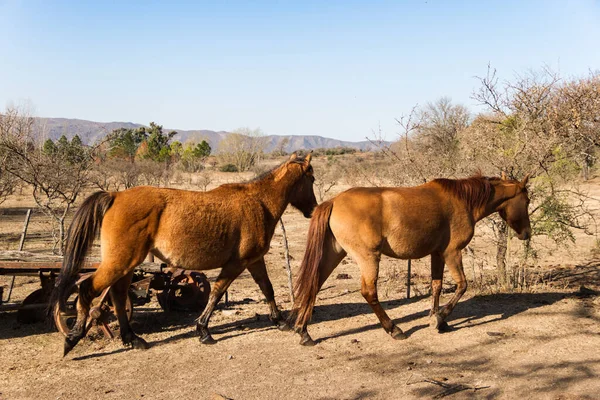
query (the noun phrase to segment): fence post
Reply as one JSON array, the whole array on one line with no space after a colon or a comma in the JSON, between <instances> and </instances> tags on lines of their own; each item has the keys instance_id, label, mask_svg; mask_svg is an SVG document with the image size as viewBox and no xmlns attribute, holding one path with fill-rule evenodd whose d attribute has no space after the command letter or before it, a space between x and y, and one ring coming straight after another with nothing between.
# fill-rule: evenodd
<instances>
[{"instance_id":1,"label":"fence post","mask_svg":"<svg viewBox=\"0 0 600 400\"><path fill-rule=\"evenodd\" d=\"M24 225L20 241L19 246L19 251L22 251L24 246L24 242L25 240L29 222L30 220L31 213L31 209L28 209L26 216Z\"/></svg>"},{"instance_id":2,"label":"fence post","mask_svg":"<svg viewBox=\"0 0 600 400\"><path fill-rule=\"evenodd\" d=\"M286 265L288 280L288 284L291 303L293 304L294 302L293 284L291 266L289 252L289 247L285 227L282 219L280 219L280 224L282 231L283 235L283 239L285 251Z\"/></svg>"},{"instance_id":3,"label":"fence post","mask_svg":"<svg viewBox=\"0 0 600 400\"><path fill-rule=\"evenodd\" d=\"M411 277L411 259L408 259L408 266L407 285L407 299L410 299L410 295Z\"/></svg>"}]
</instances>

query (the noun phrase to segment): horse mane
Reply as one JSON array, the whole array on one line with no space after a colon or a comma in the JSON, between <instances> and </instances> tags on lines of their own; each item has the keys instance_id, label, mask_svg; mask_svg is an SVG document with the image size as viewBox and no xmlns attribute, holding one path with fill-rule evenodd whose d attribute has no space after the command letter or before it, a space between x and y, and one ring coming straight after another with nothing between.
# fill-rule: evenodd
<instances>
[{"instance_id":1,"label":"horse mane","mask_svg":"<svg viewBox=\"0 0 600 400\"><path fill-rule=\"evenodd\" d=\"M251 183L264 180L265 179L272 176L276 170L277 170L282 166L288 162L288 160L287 160L282 163L278 165L270 170L264 172L251 179L244 182L245 183ZM302 164L306 161L304 157L300 158L296 158L295 160L289 161L290 163L295 164Z\"/></svg>"},{"instance_id":2,"label":"horse mane","mask_svg":"<svg viewBox=\"0 0 600 400\"><path fill-rule=\"evenodd\" d=\"M487 177L480 175L475 175L468 178L460 179L447 179L443 178L435 179L433 182L437 183L446 192L465 202L470 209L474 210L485 206L493 194L494 190L492 182L501 180L500 178L492 177Z\"/></svg>"}]
</instances>

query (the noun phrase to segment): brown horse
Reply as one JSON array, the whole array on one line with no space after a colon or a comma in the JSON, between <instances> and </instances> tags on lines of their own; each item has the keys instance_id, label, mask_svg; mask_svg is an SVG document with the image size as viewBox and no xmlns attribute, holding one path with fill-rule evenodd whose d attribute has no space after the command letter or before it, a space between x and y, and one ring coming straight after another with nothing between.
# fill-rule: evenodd
<instances>
[{"instance_id":1,"label":"brown horse","mask_svg":"<svg viewBox=\"0 0 600 400\"><path fill-rule=\"evenodd\" d=\"M319 205L314 211L309 230L307 247L295 286L296 299L289 321L295 320L295 328L302 336L300 343L306 345L314 344L306 328L311 317L318 291L339 262L348 254L358 263L361 273L361 293L376 314L386 332L396 339L406 339L405 334L390 319L378 301L377 290L378 271L381 255L402 259L417 259L431 254L432 293L431 324L440 331L448 329L446 319L466 290L467 284L463 269L461 252L472 239L476 222L497 211L522 240L529 239L531 232L528 210L529 200L526 187L528 177L521 181L476 176L459 180L438 179L417 187L407 188L353 188ZM457 285L456 291L449 303L440 309L439 304L444 264L448 266L453 279Z\"/></svg>"},{"instance_id":2,"label":"brown horse","mask_svg":"<svg viewBox=\"0 0 600 400\"><path fill-rule=\"evenodd\" d=\"M199 192L149 187L137 187L121 192L97 192L86 199L75 215L67 235L64 260L50 306L58 303L64 309L65 297L73 284L98 231L100 231L101 263L91 278L80 283L77 307L77 321L65 340L64 351L65 356L84 335L91 300L111 285L110 293L117 314L123 343L134 348L148 348L147 343L133 332L125 314L125 301L134 270L145 258L149 252L173 267L197 270L222 269L213 287L207 306L197 321L197 329L202 343L215 343L208 330L209 320L216 305L233 280L247 268L261 289L270 307L270 319L282 327L286 326L275 303L273 287L268 277L264 259L278 221L289 203L309 218L317 204L313 189L314 179L310 153L304 160L293 154L287 162L251 182L236 184L226 184L208 192Z\"/></svg>"}]
</instances>

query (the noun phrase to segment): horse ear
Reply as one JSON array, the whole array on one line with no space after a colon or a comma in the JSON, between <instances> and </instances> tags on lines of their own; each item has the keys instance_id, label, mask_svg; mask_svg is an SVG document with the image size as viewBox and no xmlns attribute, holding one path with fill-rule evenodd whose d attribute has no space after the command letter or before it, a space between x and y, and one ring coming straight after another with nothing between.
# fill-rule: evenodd
<instances>
[{"instance_id":1,"label":"horse ear","mask_svg":"<svg viewBox=\"0 0 600 400\"><path fill-rule=\"evenodd\" d=\"M503 170L501 173L501 179L503 180L507 180L507 176L505 172Z\"/></svg>"},{"instance_id":2,"label":"horse ear","mask_svg":"<svg viewBox=\"0 0 600 400\"><path fill-rule=\"evenodd\" d=\"M298 156L297 156L296 152L295 152L291 154L289 160L289 161L293 161L297 159Z\"/></svg>"},{"instance_id":3,"label":"horse ear","mask_svg":"<svg viewBox=\"0 0 600 400\"><path fill-rule=\"evenodd\" d=\"M528 173L521 182L522 183L520 183L522 187L526 187L526 186L531 175L531 173Z\"/></svg>"},{"instance_id":4,"label":"horse ear","mask_svg":"<svg viewBox=\"0 0 600 400\"><path fill-rule=\"evenodd\" d=\"M308 166L310 164L312 157L312 150L310 153L305 156L304 164Z\"/></svg>"}]
</instances>

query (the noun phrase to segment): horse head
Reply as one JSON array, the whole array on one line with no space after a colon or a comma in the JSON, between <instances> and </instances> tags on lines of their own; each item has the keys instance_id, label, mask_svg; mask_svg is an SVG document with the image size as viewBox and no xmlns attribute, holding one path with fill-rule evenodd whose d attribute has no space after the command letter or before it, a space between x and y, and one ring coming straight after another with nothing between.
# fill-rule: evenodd
<instances>
[{"instance_id":1,"label":"horse head","mask_svg":"<svg viewBox=\"0 0 600 400\"><path fill-rule=\"evenodd\" d=\"M318 204L314 193L313 186L315 180L313 168L310 164L312 157L310 153L303 159L299 158L295 153L293 153L287 163L289 169L294 168L299 168L301 173L300 178L295 183L291 193L290 202L291 205L301 211L306 218L310 218L314 209Z\"/></svg>"},{"instance_id":2,"label":"horse head","mask_svg":"<svg viewBox=\"0 0 600 400\"><path fill-rule=\"evenodd\" d=\"M528 208L530 201L526 186L529 178L529 174L521 181L516 181L512 182L516 187L515 195L504 202L498 210L500 217L517 233L517 237L521 240L526 240L530 238L532 233L529 216ZM502 174L502 180L507 181L506 175Z\"/></svg>"}]
</instances>

